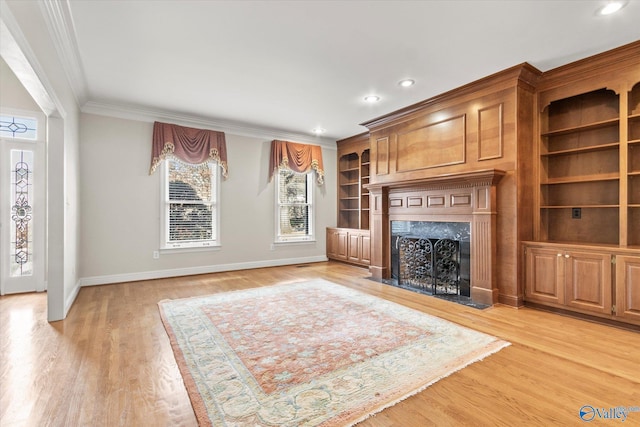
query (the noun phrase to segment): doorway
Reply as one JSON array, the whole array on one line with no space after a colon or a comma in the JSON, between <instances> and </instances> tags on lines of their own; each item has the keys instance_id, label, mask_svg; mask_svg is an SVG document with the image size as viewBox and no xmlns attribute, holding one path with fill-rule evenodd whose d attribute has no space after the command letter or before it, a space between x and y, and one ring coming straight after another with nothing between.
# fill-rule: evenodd
<instances>
[{"instance_id":1,"label":"doorway","mask_svg":"<svg viewBox=\"0 0 640 427\"><path fill-rule=\"evenodd\" d=\"M0 290L0 295L46 290L45 273L46 206L45 187L45 134L46 120L44 114L35 112L13 112L1 111L0 116Z\"/></svg>"}]
</instances>

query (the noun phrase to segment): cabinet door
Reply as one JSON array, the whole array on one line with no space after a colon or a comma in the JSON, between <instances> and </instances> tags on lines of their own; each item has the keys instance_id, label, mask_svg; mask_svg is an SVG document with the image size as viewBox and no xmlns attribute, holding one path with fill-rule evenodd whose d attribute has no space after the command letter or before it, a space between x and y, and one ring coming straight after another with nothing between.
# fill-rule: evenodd
<instances>
[{"instance_id":1,"label":"cabinet door","mask_svg":"<svg viewBox=\"0 0 640 427\"><path fill-rule=\"evenodd\" d=\"M616 263L616 316L622 318L640 323L640 257L632 256L617 256Z\"/></svg>"},{"instance_id":2,"label":"cabinet door","mask_svg":"<svg viewBox=\"0 0 640 427\"><path fill-rule=\"evenodd\" d=\"M349 261L358 263L361 262L361 253L362 239L360 233L348 233L348 259Z\"/></svg>"},{"instance_id":3,"label":"cabinet door","mask_svg":"<svg viewBox=\"0 0 640 427\"><path fill-rule=\"evenodd\" d=\"M337 243L337 251L336 258L346 260L347 258L347 250L348 246L347 241L348 233L345 231L339 231L336 233Z\"/></svg>"},{"instance_id":4,"label":"cabinet door","mask_svg":"<svg viewBox=\"0 0 640 427\"><path fill-rule=\"evenodd\" d=\"M337 256L338 246L337 231L327 228L326 231L326 250L328 258L336 258Z\"/></svg>"},{"instance_id":5,"label":"cabinet door","mask_svg":"<svg viewBox=\"0 0 640 427\"><path fill-rule=\"evenodd\" d=\"M528 301L557 304L564 304L564 270L563 253L556 249L533 248L529 247L526 250L526 273L525 296Z\"/></svg>"},{"instance_id":6,"label":"cabinet door","mask_svg":"<svg viewBox=\"0 0 640 427\"><path fill-rule=\"evenodd\" d=\"M611 274L611 255L568 251L564 255L566 266L566 302L567 306L600 313L611 314L612 297Z\"/></svg>"},{"instance_id":7,"label":"cabinet door","mask_svg":"<svg viewBox=\"0 0 640 427\"><path fill-rule=\"evenodd\" d=\"M364 264L370 265L371 242L370 235L363 235L362 238L361 259Z\"/></svg>"}]
</instances>

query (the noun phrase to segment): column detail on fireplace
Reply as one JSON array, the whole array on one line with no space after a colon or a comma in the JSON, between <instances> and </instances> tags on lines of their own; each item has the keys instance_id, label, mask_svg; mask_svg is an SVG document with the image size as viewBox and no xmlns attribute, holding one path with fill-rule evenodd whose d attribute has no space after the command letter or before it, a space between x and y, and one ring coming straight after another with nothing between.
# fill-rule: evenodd
<instances>
[{"instance_id":1,"label":"column detail on fireplace","mask_svg":"<svg viewBox=\"0 0 640 427\"><path fill-rule=\"evenodd\" d=\"M402 236L397 239L396 243L398 247L398 284L417 288L431 293L435 295L458 295L460 290L460 242L452 239L438 239L408 236Z\"/></svg>"}]
</instances>

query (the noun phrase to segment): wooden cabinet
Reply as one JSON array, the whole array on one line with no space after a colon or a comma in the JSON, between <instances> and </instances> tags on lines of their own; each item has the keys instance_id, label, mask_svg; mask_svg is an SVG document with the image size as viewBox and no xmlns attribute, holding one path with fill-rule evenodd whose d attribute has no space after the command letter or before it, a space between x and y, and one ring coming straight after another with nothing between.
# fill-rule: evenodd
<instances>
[{"instance_id":1,"label":"wooden cabinet","mask_svg":"<svg viewBox=\"0 0 640 427\"><path fill-rule=\"evenodd\" d=\"M327 257L334 260L346 261L350 263L365 266L370 265L370 238L368 230L332 228L327 228Z\"/></svg>"},{"instance_id":2,"label":"wooden cabinet","mask_svg":"<svg viewBox=\"0 0 640 427\"><path fill-rule=\"evenodd\" d=\"M369 183L370 158L369 139L368 133L363 133L352 137L337 141L338 151L338 173L337 228L327 228L327 257L359 265L368 266L370 262L370 245L369 222L370 211L369 192L363 186Z\"/></svg>"},{"instance_id":3,"label":"wooden cabinet","mask_svg":"<svg viewBox=\"0 0 640 427\"><path fill-rule=\"evenodd\" d=\"M616 257L616 271L615 275L616 281L616 299L615 312L617 317L628 321L640 324L640 256L633 256L623 255Z\"/></svg>"},{"instance_id":4,"label":"wooden cabinet","mask_svg":"<svg viewBox=\"0 0 640 427\"><path fill-rule=\"evenodd\" d=\"M347 261L347 242L348 236L346 230L331 228L327 228L326 237L327 257L332 259L343 260Z\"/></svg>"},{"instance_id":5,"label":"wooden cabinet","mask_svg":"<svg viewBox=\"0 0 640 427\"><path fill-rule=\"evenodd\" d=\"M569 245L535 242L526 242L524 246L525 262L525 295L526 301L628 323L640 324L640 256L633 255L635 250L609 248L594 246Z\"/></svg>"},{"instance_id":6,"label":"wooden cabinet","mask_svg":"<svg viewBox=\"0 0 640 427\"><path fill-rule=\"evenodd\" d=\"M640 324L640 149L640 43L635 43L544 73L538 84L536 101L538 106L537 125L538 132L536 182L538 190L535 201L534 234L535 243L525 244L525 300L620 321Z\"/></svg>"},{"instance_id":7,"label":"wooden cabinet","mask_svg":"<svg viewBox=\"0 0 640 427\"><path fill-rule=\"evenodd\" d=\"M586 252L575 250L566 250L563 255L565 266L565 304L569 307L583 311L605 314L611 314L612 308L612 292L611 269L612 255L608 254Z\"/></svg>"},{"instance_id":8,"label":"wooden cabinet","mask_svg":"<svg viewBox=\"0 0 640 427\"><path fill-rule=\"evenodd\" d=\"M557 305L564 305L564 279L565 281L564 264L562 255L558 250L550 248L529 247L525 249L526 267L526 278L525 295L528 301L532 301Z\"/></svg>"},{"instance_id":9,"label":"wooden cabinet","mask_svg":"<svg viewBox=\"0 0 640 427\"><path fill-rule=\"evenodd\" d=\"M527 272L527 279L525 294L528 300L553 305L559 307L572 307L584 312L592 312L609 314L611 310L612 285L611 280L611 255L591 252L580 251L573 248L557 247L550 248L530 246L525 249Z\"/></svg>"}]
</instances>

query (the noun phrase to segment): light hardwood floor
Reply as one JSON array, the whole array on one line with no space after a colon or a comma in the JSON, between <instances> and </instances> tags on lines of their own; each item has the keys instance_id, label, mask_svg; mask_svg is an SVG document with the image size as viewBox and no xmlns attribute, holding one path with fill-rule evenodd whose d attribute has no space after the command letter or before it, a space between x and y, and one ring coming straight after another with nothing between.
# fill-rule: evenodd
<instances>
[{"instance_id":1,"label":"light hardwood floor","mask_svg":"<svg viewBox=\"0 0 640 427\"><path fill-rule=\"evenodd\" d=\"M527 308L517 309L501 306L478 310L367 280L368 270L334 262L261 269L82 288L66 320L49 324L46 320L46 297L43 293L0 297L0 423L1 427L18 426L195 426L196 421L158 312L157 301L316 278L324 278L511 341L511 346L440 381L418 394L366 420L361 426L569 426L586 424L578 417L583 404L599 408L640 406L640 333ZM630 413L623 425L640 425L639 413ZM618 425L620 420L596 420L589 425Z\"/></svg>"}]
</instances>

